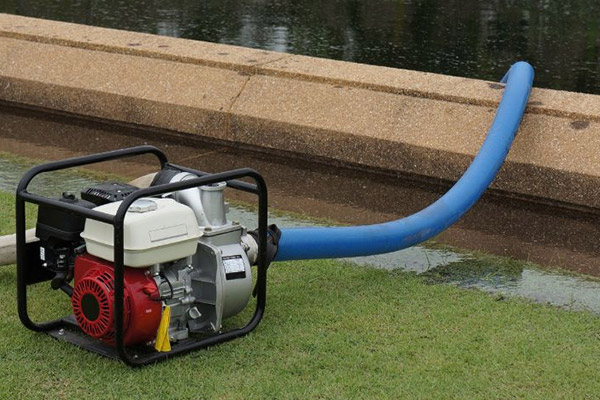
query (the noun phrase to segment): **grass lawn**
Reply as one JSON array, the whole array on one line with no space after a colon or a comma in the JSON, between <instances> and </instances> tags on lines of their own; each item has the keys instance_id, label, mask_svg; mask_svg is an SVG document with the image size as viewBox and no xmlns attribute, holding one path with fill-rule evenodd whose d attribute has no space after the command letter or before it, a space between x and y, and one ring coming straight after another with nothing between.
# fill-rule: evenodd
<instances>
[{"instance_id":1,"label":"grass lawn","mask_svg":"<svg viewBox=\"0 0 600 400\"><path fill-rule=\"evenodd\" d=\"M23 328L16 314L15 266L0 267L0 379L0 399L155 399L342 398L500 398L598 398L600 394L600 318L589 313L567 311L514 299L507 299L445 285L429 285L426 279L412 274L357 267L335 261L324 260L272 264L269 273L267 312L261 324L250 336L216 347L140 369L134 369ZM65 314L69 309L65 296L42 287L34 287L31 306L33 314ZM0 192L0 233L13 232L13 196Z\"/></svg>"}]
</instances>

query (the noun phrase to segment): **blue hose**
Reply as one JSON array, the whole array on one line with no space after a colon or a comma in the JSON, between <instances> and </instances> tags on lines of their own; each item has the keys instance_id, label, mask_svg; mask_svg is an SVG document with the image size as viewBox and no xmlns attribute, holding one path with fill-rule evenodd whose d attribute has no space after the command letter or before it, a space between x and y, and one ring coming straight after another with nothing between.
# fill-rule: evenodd
<instances>
[{"instance_id":1,"label":"blue hose","mask_svg":"<svg viewBox=\"0 0 600 400\"><path fill-rule=\"evenodd\" d=\"M282 229L275 261L351 257L371 255L396 251L418 244L438 234L450 226L475 204L495 177L510 148L524 113L533 81L533 69L527 62L518 62L513 65L503 79L506 86L494 120L480 151L464 174L448 192L428 207L412 215L398 220L380 224L349 227L317 227Z\"/></svg>"}]
</instances>

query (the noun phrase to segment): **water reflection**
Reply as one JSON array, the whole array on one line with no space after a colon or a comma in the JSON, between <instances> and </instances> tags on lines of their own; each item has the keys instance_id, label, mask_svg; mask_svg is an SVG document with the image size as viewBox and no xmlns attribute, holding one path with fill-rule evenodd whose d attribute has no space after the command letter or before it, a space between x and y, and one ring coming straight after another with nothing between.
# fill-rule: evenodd
<instances>
[{"instance_id":1,"label":"water reflection","mask_svg":"<svg viewBox=\"0 0 600 400\"><path fill-rule=\"evenodd\" d=\"M545 0L320 0L291 1L287 0L165 0L161 1L145 0L0 0L0 11L37 17L223 43L372 64L495 80L502 76L508 65L519 59L526 59L536 66L536 86L600 94L600 18L600 2L589 0L568 0L560 2Z\"/></svg>"}]
</instances>

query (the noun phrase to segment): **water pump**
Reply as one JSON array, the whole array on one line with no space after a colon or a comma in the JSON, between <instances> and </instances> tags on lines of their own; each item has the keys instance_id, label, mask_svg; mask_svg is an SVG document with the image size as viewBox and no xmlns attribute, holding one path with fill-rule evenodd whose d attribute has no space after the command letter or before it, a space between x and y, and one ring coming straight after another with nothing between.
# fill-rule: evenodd
<instances>
[{"instance_id":1,"label":"water pump","mask_svg":"<svg viewBox=\"0 0 600 400\"><path fill-rule=\"evenodd\" d=\"M279 231L276 227L266 228L266 186L258 173L249 168L212 175L168 163L163 153L150 145L42 165L30 171L21 181L16 214L23 212L19 199L39 204L36 236L39 240L29 243L17 242L17 261L20 279L19 302L20 317L27 327L48 332L53 336L103 354L118 357L133 365L145 364L165 357L238 337L254 329L262 316L265 304L266 268L275 255ZM107 182L82 189L80 194L66 193L56 200L28 193L26 186L38 173L143 153L154 153L161 162L161 168L147 189L118 182ZM28 316L25 291L28 285L49 280L53 289L60 289L70 297L73 315L45 324L34 323ZM237 222L228 220L225 190L227 186L259 195L259 229L251 232ZM240 313L247 307L254 289L257 298L254 316L245 327L223 332L223 321ZM256 185L236 180L243 177L254 178ZM17 217L18 234L24 221ZM136 348L134 356L126 349Z\"/></svg>"},{"instance_id":2,"label":"water pump","mask_svg":"<svg viewBox=\"0 0 600 400\"><path fill-rule=\"evenodd\" d=\"M226 204L224 199L225 181L175 192L161 197L144 197L134 201L127 211L124 222L124 310L125 344L130 345L152 341L156 336L162 311L168 306L170 313L168 335L171 342L187 339L190 333L214 333L221 329L223 319L236 315L245 308L250 298L252 287L250 259L256 259L257 246L255 241L240 224L229 221L226 215ZM113 291L114 232L110 225L87 218L80 236L85 241L85 252L74 257L74 289L71 298L74 314L79 325L85 333L109 343L114 339L112 303ZM123 200L104 203L106 198L115 198L115 191L121 190L119 185L108 191L101 186L83 189L83 198L98 204L93 210L114 216ZM158 174L155 181L168 183L198 177L190 173L166 170Z\"/></svg>"}]
</instances>

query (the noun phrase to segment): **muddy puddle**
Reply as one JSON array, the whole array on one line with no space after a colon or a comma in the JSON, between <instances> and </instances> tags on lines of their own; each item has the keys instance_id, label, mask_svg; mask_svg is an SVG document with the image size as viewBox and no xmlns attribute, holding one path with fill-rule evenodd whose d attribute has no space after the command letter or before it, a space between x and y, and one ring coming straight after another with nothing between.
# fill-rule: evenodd
<instances>
[{"instance_id":1,"label":"muddy puddle","mask_svg":"<svg viewBox=\"0 0 600 400\"><path fill-rule=\"evenodd\" d=\"M3 106L0 110L0 151L33 159L53 160L143 144L152 144L164 150L172 162L207 171L214 172L250 166L263 174L269 187L269 202L272 207L292 215L301 214L308 218L272 215L269 221L283 227L313 225L315 220L325 219L342 224L360 224L381 222L411 214L436 200L448 187L447 183L387 175L379 171L367 171L326 165L317 160L305 160L255 152L248 149L229 147L167 132L150 132L130 127L121 127ZM457 224L436 239L437 243L452 245L460 248L526 260L552 268L559 267L600 277L600 252L597 245L600 216L592 212L584 212L513 199L497 194L487 196ZM584 309L600 313L600 283L580 277L532 268L486 270L476 263L482 261L466 254L424 246L416 246L409 249L384 255L348 259L353 263L388 269L400 269L422 274L433 283L446 283L496 293L503 296L517 296L572 309ZM57 196L63 191L77 191L95 181L93 177L67 172L40 177L33 182L32 191L50 196ZM119 162L104 163L96 167L99 171L114 173L131 178L155 171L158 164L152 157L145 156ZM29 166L0 156L0 190L12 192L19 178ZM231 207L231 219L238 220L251 228L256 225L256 215L246 209ZM247 194L229 191L229 198L246 202L255 200Z\"/></svg>"}]
</instances>

